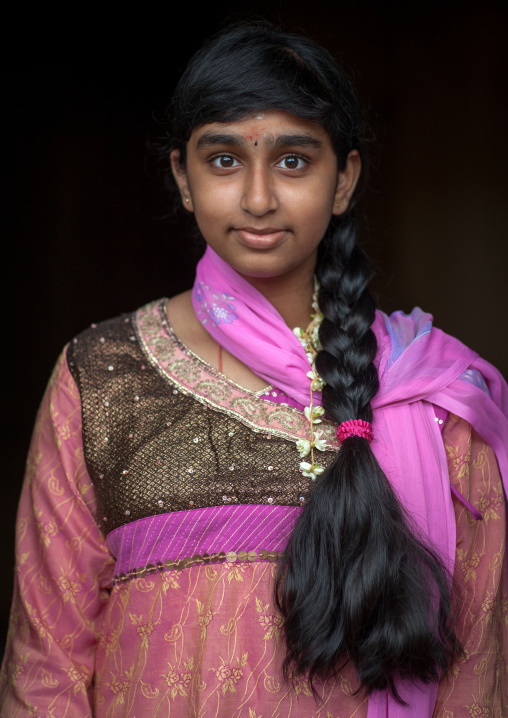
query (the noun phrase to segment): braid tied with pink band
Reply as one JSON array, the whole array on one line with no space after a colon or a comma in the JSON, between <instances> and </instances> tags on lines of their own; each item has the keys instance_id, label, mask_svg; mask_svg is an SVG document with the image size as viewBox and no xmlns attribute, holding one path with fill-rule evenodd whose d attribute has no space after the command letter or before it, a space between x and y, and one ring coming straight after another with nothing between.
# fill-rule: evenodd
<instances>
[{"instance_id":1,"label":"braid tied with pink band","mask_svg":"<svg viewBox=\"0 0 508 718\"><path fill-rule=\"evenodd\" d=\"M372 423L362 420L350 420L341 423L337 429L337 437L340 444L341 444L348 438L352 436L358 436L367 439L370 444L373 439Z\"/></svg>"},{"instance_id":2,"label":"braid tied with pink band","mask_svg":"<svg viewBox=\"0 0 508 718\"><path fill-rule=\"evenodd\" d=\"M461 650L453 630L449 575L438 553L412 532L412 524L372 450L372 401L380 385L376 366L377 340L371 328L375 318L375 303L367 288L371 275L364 253L356 243L356 222L352 213L333 218L319 248L316 275L320 285L318 300L323 319L319 332L321 348L315 359L315 369L324 382L321 403L327 417L336 422L340 450L329 467L317 479L315 489L294 528L278 566L274 600L283 617L287 652L284 669L289 680L295 667L298 674L308 673L312 685L315 678L330 678L347 661L353 662L361 685L368 691L389 689L396 701L402 702L395 677L428 684L439 680L439 675L446 673Z\"/></svg>"}]
</instances>

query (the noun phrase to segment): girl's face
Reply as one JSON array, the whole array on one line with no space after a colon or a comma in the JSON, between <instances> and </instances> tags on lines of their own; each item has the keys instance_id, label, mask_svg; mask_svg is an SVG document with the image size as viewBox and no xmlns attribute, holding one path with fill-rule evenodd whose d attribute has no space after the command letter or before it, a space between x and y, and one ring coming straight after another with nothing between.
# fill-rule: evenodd
<instances>
[{"instance_id":1,"label":"girl's face","mask_svg":"<svg viewBox=\"0 0 508 718\"><path fill-rule=\"evenodd\" d=\"M178 150L174 150L171 157L173 170L186 209L195 213L197 223L204 238L217 254L247 279L276 277L292 272L313 273L318 246L333 214L340 215L346 210L360 173L361 163L357 151L351 151L345 171L338 172L337 161L327 132L319 125L284 112L270 110L252 118L229 123L210 123L194 130L187 145L187 167L180 166Z\"/></svg>"}]
</instances>

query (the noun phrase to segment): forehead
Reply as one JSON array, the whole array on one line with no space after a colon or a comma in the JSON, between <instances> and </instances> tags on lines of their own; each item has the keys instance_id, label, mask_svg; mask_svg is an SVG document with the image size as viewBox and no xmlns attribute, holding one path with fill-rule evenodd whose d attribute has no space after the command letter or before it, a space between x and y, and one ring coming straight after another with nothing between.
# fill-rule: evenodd
<instances>
[{"instance_id":1,"label":"forehead","mask_svg":"<svg viewBox=\"0 0 508 718\"><path fill-rule=\"evenodd\" d=\"M247 141L268 139L283 135L306 135L316 138L323 146L330 147L331 143L327 131L320 125L310 120L294 116L284 111L272 110L258 111L254 116L231 122L215 122L206 124L194 129L189 140L189 144L196 146L202 137L211 133L219 133L223 135L237 135Z\"/></svg>"}]
</instances>

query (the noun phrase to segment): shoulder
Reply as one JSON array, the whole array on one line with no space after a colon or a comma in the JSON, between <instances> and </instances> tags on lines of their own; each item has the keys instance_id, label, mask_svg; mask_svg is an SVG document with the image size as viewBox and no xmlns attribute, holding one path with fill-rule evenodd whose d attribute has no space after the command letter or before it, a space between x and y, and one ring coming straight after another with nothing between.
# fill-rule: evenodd
<instances>
[{"instance_id":1,"label":"shoulder","mask_svg":"<svg viewBox=\"0 0 508 718\"><path fill-rule=\"evenodd\" d=\"M70 372L79 385L83 376L89 373L96 375L100 373L108 374L113 372L120 362L124 367L136 360L140 351L139 344L140 337L139 324L141 320L146 325L152 327L160 327L162 323L163 309L167 299L160 299L151 302L135 311L123 314L99 323L94 323L71 340L67 348L67 362Z\"/></svg>"},{"instance_id":2,"label":"shoulder","mask_svg":"<svg viewBox=\"0 0 508 718\"><path fill-rule=\"evenodd\" d=\"M403 366L410 366L413 372L435 373L448 370L459 375L471 366L478 358L478 354L454 337L433 326L433 316L416 306L409 314L399 310L388 315L380 311L376 311L376 318L372 327L378 342L378 369L381 375L387 372L396 364L399 372Z\"/></svg>"},{"instance_id":3,"label":"shoulder","mask_svg":"<svg viewBox=\"0 0 508 718\"><path fill-rule=\"evenodd\" d=\"M416 307L408 314L401 310L396 311L389 315L379 310L376 311L376 317L372 327L378 342L378 358L384 369L392 365L415 340L430 333L433 325L433 316L429 313L424 312L418 307Z\"/></svg>"},{"instance_id":4,"label":"shoulder","mask_svg":"<svg viewBox=\"0 0 508 718\"><path fill-rule=\"evenodd\" d=\"M398 310L388 315L382 311L376 310L376 318L373 328L376 332L386 333L390 336L391 342L394 347L406 347L418 337L431 331L433 324L433 318L432 314L425 312L419 307L414 307L410 313L406 313L402 310Z\"/></svg>"},{"instance_id":5,"label":"shoulder","mask_svg":"<svg viewBox=\"0 0 508 718\"><path fill-rule=\"evenodd\" d=\"M481 434L487 424L492 428L482 434L486 439L501 431L506 437L508 429L505 417L508 417L508 386L499 371L491 364L456 338L433 326L431 315L416 307L409 315L398 311L389 316L379 311L372 327L378 340L378 354L377 359L380 388L373 405L383 406L420 400L426 400L455 413L473 424Z\"/></svg>"},{"instance_id":6,"label":"shoulder","mask_svg":"<svg viewBox=\"0 0 508 718\"><path fill-rule=\"evenodd\" d=\"M138 311L141 311L158 303L152 302L139 310L121 315L98 323L93 323L73 338L69 344L68 354L78 355L83 347L91 348L106 343L106 337L110 338L113 337L117 338L121 341L129 338L129 334L133 334L134 318Z\"/></svg>"},{"instance_id":7,"label":"shoulder","mask_svg":"<svg viewBox=\"0 0 508 718\"><path fill-rule=\"evenodd\" d=\"M377 311L373 327L378 343L377 365L380 383L380 389L373 402L378 406L424 399L431 400L439 404L445 393L450 397L453 392L458 402L482 403L481 396L493 399L495 403L508 413L507 387L499 372L488 362L480 358L478 354L454 337L433 326L431 315L416 307L411 313L397 312L389 315Z\"/></svg>"}]
</instances>

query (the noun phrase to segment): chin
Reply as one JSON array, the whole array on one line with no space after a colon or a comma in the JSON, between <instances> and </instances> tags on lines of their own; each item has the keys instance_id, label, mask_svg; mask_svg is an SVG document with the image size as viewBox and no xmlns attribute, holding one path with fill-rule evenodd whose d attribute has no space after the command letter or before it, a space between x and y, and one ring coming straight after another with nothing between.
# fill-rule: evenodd
<instances>
[{"instance_id":1,"label":"chin","mask_svg":"<svg viewBox=\"0 0 508 718\"><path fill-rule=\"evenodd\" d=\"M266 261L254 261L238 263L237 265L231 264L235 270L247 280L251 279L266 280L277 278L295 273L313 273L315 265L315 257L310 261L307 259L299 263L292 261L270 260L266 257Z\"/></svg>"}]
</instances>

